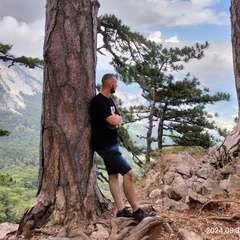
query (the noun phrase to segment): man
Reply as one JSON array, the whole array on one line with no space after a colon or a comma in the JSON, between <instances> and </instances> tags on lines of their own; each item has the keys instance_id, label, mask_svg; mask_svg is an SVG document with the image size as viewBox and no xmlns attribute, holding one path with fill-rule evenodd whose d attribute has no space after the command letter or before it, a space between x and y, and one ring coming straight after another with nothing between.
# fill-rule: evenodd
<instances>
[{"instance_id":1,"label":"man","mask_svg":"<svg viewBox=\"0 0 240 240\"><path fill-rule=\"evenodd\" d=\"M124 158L119 150L118 135L118 130L122 123L122 119L110 95L114 93L117 87L117 80L114 74L104 74L102 81L102 88L99 94L92 99L90 109L92 128L92 145L94 150L103 158L109 177L109 187L118 211L117 212L117 217L134 217L135 220L139 222L144 218L144 211L140 209L136 201L135 196L133 182L133 171L130 165ZM121 191L118 178L119 172L123 177L123 191L133 211L133 215L128 209L124 207L121 195Z\"/></svg>"}]
</instances>

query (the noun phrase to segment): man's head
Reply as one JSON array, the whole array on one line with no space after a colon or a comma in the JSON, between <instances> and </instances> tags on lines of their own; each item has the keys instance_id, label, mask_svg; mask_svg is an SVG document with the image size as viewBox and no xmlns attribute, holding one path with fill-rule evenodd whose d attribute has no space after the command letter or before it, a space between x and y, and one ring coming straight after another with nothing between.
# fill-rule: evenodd
<instances>
[{"instance_id":1,"label":"man's head","mask_svg":"<svg viewBox=\"0 0 240 240\"><path fill-rule=\"evenodd\" d=\"M104 90L108 89L112 95L113 92L114 94L117 87L117 80L115 75L110 73L105 74L102 78L102 89L106 89Z\"/></svg>"}]
</instances>

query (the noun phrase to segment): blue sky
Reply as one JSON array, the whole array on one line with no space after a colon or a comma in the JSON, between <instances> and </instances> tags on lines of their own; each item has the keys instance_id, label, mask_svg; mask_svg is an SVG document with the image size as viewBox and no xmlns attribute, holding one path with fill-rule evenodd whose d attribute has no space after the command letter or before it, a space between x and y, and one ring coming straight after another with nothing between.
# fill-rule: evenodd
<instances>
[{"instance_id":1,"label":"blue sky","mask_svg":"<svg viewBox=\"0 0 240 240\"><path fill-rule=\"evenodd\" d=\"M221 91L226 92L231 94L231 102L225 103L221 103L209 107L209 111L219 112L220 116L218 120L220 125L229 128L233 126L233 119L237 114L238 110L236 97L232 63L231 35L230 18L230 0L128 0L99 0L101 6L99 10L99 15L104 14L114 14L134 31L137 31L153 41L164 44L166 46L176 47L189 46L199 42L209 41L210 46L205 52L205 57L200 61L192 61L186 65L182 74L189 72L200 80L202 85L209 87L212 92ZM0 0L0 42L13 44L12 54L23 55L42 58L42 52L44 36L45 14L45 0ZM110 56L98 56L98 78L102 73L113 70L109 65Z\"/></svg>"}]
</instances>

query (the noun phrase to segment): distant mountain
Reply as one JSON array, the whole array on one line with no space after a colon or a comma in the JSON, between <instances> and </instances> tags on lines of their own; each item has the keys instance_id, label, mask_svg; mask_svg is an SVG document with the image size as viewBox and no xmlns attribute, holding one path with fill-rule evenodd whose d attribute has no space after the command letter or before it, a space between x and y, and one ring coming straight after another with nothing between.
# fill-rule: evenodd
<instances>
[{"instance_id":1,"label":"distant mountain","mask_svg":"<svg viewBox=\"0 0 240 240\"><path fill-rule=\"evenodd\" d=\"M8 168L12 166L29 165L37 166L38 164L39 151L40 129L41 105L43 78L43 70L38 68L32 69L27 68L18 64L9 67L10 63L0 61L0 127L11 132L10 136L0 138L0 171ZM127 107L131 105L144 104L145 100L141 96L141 90L135 85L128 86L119 81L116 96L120 98L125 106ZM145 132L145 126L138 124L134 124L130 126L129 130L136 141L137 141L136 132ZM140 145L144 143L138 139Z\"/></svg>"},{"instance_id":2,"label":"distant mountain","mask_svg":"<svg viewBox=\"0 0 240 240\"><path fill-rule=\"evenodd\" d=\"M0 110L11 111L15 113L21 114L21 110L25 108L26 104L25 97L28 96L33 96L37 94L41 94L42 92L43 74L43 70L38 68L33 69L27 68L18 64L11 66L9 62L2 62L1 60L0 65Z\"/></svg>"},{"instance_id":3,"label":"distant mountain","mask_svg":"<svg viewBox=\"0 0 240 240\"><path fill-rule=\"evenodd\" d=\"M11 111L15 113L20 113L22 108L23 110L26 106L25 97L28 96L32 96L42 93L43 77L43 70L38 68L33 69L27 68L18 64L11 66L9 62L4 62L0 61L0 111L3 110ZM141 96L141 91L137 84L127 85L122 82L118 81L118 88L116 94L123 102L124 106L128 107L131 105L146 104L146 100ZM99 79L97 79L97 83L101 83Z\"/></svg>"},{"instance_id":4,"label":"distant mountain","mask_svg":"<svg viewBox=\"0 0 240 240\"><path fill-rule=\"evenodd\" d=\"M18 64L9 67L10 63L0 61L0 127L11 132L9 136L0 138L0 170L4 171L17 166L21 167L32 166L38 166L39 152L40 128L41 105L43 78L42 69L30 69Z\"/></svg>"}]
</instances>

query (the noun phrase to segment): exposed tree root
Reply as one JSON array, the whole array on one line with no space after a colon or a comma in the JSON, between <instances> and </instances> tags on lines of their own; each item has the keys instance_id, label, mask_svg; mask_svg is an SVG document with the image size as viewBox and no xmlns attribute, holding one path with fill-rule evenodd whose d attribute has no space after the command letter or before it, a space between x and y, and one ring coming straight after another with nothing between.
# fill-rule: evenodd
<instances>
[{"instance_id":1,"label":"exposed tree root","mask_svg":"<svg viewBox=\"0 0 240 240\"><path fill-rule=\"evenodd\" d=\"M207 217L207 219L209 219L223 221L232 222L230 223L240 221L240 215L238 214L239 215L234 215L230 217L223 217L225 216L219 217L213 217L215 216Z\"/></svg>"},{"instance_id":2,"label":"exposed tree root","mask_svg":"<svg viewBox=\"0 0 240 240\"><path fill-rule=\"evenodd\" d=\"M233 203L240 204L240 203L239 201L231 200L225 200L219 199L213 200L215 199L211 200L210 200L204 204L203 205L200 210L200 212L204 210L204 209L209 207L215 204L224 203Z\"/></svg>"},{"instance_id":3,"label":"exposed tree root","mask_svg":"<svg viewBox=\"0 0 240 240\"><path fill-rule=\"evenodd\" d=\"M170 225L166 225L167 222L168 224L168 220L164 217L148 217L144 219L135 227L133 226L137 224L132 220L125 221L125 223L120 225L114 221L112 221L116 223L112 223L112 231L111 236L109 240L123 240L121 239L128 240L139 240L148 239L149 237L147 234L149 233L151 229L157 226L162 225L165 230L166 227L167 231L171 231L170 229Z\"/></svg>"},{"instance_id":4,"label":"exposed tree root","mask_svg":"<svg viewBox=\"0 0 240 240\"><path fill-rule=\"evenodd\" d=\"M111 225L112 231L111 229L110 239L115 239L114 236L115 238L118 234L123 235L125 236L127 232L125 233L122 232L125 230L127 230L128 231L135 226L136 226L136 222L133 219L129 218L116 218L111 220ZM118 236L120 237L122 236ZM117 237L116 239L118 239ZM118 238L120 239L122 238Z\"/></svg>"}]
</instances>

